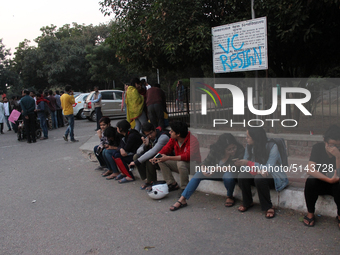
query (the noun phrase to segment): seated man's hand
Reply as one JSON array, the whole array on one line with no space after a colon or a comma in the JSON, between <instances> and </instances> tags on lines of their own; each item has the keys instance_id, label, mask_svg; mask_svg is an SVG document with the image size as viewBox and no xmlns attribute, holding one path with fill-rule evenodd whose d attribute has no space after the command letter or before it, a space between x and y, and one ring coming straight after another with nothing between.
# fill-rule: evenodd
<instances>
[{"instance_id":1,"label":"seated man's hand","mask_svg":"<svg viewBox=\"0 0 340 255\"><path fill-rule=\"evenodd\" d=\"M238 160L234 162L235 166L246 166L248 162L249 161L245 159L242 159Z\"/></svg>"},{"instance_id":2,"label":"seated man's hand","mask_svg":"<svg viewBox=\"0 0 340 255\"><path fill-rule=\"evenodd\" d=\"M155 160L156 163L164 162L168 160L168 156L164 154L160 154L163 156L160 158L156 158L156 162Z\"/></svg>"},{"instance_id":3,"label":"seated man's hand","mask_svg":"<svg viewBox=\"0 0 340 255\"><path fill-rule=\"evenodd\" d=\"M121 147L120 152L121 156L126 157L124 156L128 156L127 155L126 151L122 148Z\"/></svg>"}]
</instances>

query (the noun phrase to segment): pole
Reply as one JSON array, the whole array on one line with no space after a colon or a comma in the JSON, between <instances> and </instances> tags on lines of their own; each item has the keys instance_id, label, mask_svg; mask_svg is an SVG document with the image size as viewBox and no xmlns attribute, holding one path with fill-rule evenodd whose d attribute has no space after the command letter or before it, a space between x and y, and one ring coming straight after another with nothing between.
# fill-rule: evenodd
<instances>
[{"instance_id":1,"label":"pole","mask_svg":"<svg viewBox=\"0 0 340 255\"><path fill-rule=\"evenodd\" d=\"M157 67L157 78L158 84L160 84L159 73L159 69Z\"/></svg>"},{"instance_id":2,"label":"pole","mask_svg":"<svg viewBox=\"0 0 340 255\"><path fill-rule=\"evenodd\" d=\"M258 71L255 71L255 100L257 105L257 109L260 109L259 105L260 105L259 99L258 86ZM254 2L254 0L251 0L251 13L252 19L255 19Z\"/></svg>"}]
</instances>

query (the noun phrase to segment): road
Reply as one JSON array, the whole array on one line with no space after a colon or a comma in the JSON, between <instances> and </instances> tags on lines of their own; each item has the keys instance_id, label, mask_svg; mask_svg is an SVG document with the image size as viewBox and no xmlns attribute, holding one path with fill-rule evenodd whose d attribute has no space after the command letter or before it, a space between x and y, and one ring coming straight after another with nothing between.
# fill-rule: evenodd
<instances>
[{"instance_id":1,"label":"road","mask_svg":"<svg viewBox=\"0 0 340 255\"><path fill-rule=\"evenodd\" d=\"M265 218L258 205L245 213L237 212L238 201L233 208L224 208L225 197L217 196L196 192L188 202L189 206L178 211L170 213L169 208L176 200L179 193L173 192L161 201L151 200L145 192L140 190L141 180L132 183L120 184L113 180L109 181L101 177L100 172L94 170L97 164L89 161L79 150L80 145L86 142L94 134L95 122L76 120L75 125L75 137L81 141L76 143L65 142L62 138L65 128L49 131L49 139L32 144L17 141L14 132L6 132L0 137L0 254L27 254L31 255L46 254L213 254L340 254L340 232L334 218L319 216L315 228L306 228L300 221L303 214L288 210L278 210L275 218L271 220Z\"/></svg>"}]
</instances>

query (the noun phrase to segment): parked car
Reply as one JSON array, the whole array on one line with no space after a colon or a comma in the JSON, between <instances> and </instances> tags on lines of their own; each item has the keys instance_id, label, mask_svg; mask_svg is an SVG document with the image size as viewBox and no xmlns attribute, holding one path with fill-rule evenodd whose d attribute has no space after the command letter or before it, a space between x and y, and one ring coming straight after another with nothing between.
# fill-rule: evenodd
<instances>
[{"instance_id":1,"label":"parked car","mask_svg":"<svg viewBox=\"0 0 340 255\"><path fill-rule=\"evenodd\" d=\"M75 104L73 104L73 112L74 116L78 118L79 119L85 119L87 118L83 113L84 104L86 99L89 94L90 93L83 93L79 95L75 98Z\"/></svg>"},{"instance_id":2,"label":"parked car","mask_svg":"<svg viewBox=\"0 0 340 255\"><path fill-rule=\"evenodd\" d=\"M121 90L100 90L100 92L102 96L102 100L101 101L102 105L101 112L102 110L102 115L108 117L124 117L125 113L121 111L122 95L123 91ZM96 121L96 115L94 107L91 102L92 99L95 92L93 90L87 97L84 106L83 114L91 121Z\"/></svg>"}]
</instances>

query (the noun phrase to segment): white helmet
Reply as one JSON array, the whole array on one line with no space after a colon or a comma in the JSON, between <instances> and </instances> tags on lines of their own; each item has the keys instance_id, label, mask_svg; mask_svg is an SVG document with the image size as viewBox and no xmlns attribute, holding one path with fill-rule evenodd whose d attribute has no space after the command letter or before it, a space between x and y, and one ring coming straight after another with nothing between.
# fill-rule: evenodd
<instances>
[{"instance_id":1,"label":"white helmet","mask_svg":"<svg viewBox=\"0 0 340 255\"><path fill-rule=\"evenodd\" d=\"M168 187L169 186L165 183L166 184L159 184L153 185L151 190L147 192L150 197L154 199L161 199L165 197L169 192Z\"/></svg>"}]
</instances>

